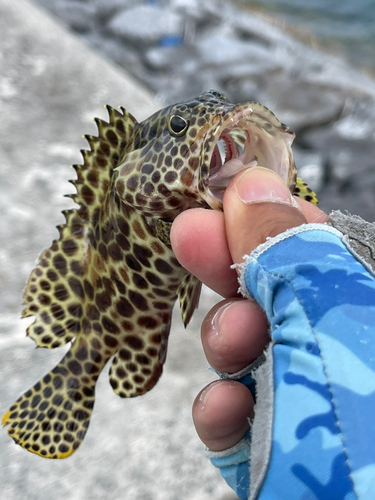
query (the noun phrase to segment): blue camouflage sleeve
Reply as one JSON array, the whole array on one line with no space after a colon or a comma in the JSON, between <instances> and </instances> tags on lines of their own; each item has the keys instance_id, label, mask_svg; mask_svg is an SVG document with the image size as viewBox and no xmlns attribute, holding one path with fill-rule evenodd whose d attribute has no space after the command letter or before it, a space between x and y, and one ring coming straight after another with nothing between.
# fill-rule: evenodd
<instances>
[{"instance_id":1,"label":"blue camouflage sleeve","mask_svg":"<svg viewBox=\"0 0 375 500\"><path fill-rule=\"evenodd\" d=\"M266 242L247 257L242 267L240 282L242 295L255 299L264 308L271 326L271 341L260 366L251 366L236 375L220 374L224 378L237 379L256 391L255 415L250 433L233 449L211 454L211 459L240 499L338 500L367 499L375 498L375 339L375 278L353 255L346 246L341 233L327 225L307 224L290 230Z\"/></svg>"}]
</instances>

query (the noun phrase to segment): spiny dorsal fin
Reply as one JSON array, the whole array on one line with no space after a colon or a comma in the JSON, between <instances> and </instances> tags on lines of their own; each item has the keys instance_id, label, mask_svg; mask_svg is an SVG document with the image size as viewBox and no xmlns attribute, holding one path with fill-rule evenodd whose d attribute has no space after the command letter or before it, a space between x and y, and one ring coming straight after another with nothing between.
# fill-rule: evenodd
<instances>
[{"instance_id":1,"label":"spiny dorsal fin","mask_svg":"<svg viewBox=\"0 0 375 500\"><path fill-rule=\"evenodd\" d=\"M120 157L131 142L136 121L132 115L122 108L123 114L108 105L109 123L96 118L99 133L98 137L86 136L91 149L82 151L84 165L74 165L78 178L70 182L76 187L77 193L69 196L78 204L80 208L63 211L67 223L58 227L60 238L54 241L51 247L41 254L36 268L31 272L24 294L25 308L21 317L36 316L35 322L27 329L27 335L34 339L38 346L51 348L58 347L73 339L84 326L82 320L85 293L90 294L94 285L95 276L92 268L96 257L92 255L92 246L95 242L98 223L102 216L102 209L108 201L111 177Z\"/></svg>"},{"instance_id":2,"label":"spiny dorsal fin","mask_svg":"<svg viewBox=\"0 0 375 500\"><path fill-rule=\"evenodd\" d=\"M178 296L180 303L181 313L183 322L185 327L188 325L196 308L198 307L201 290L202 283L194 276L192 274L188 274L182 281L179 287L178 292Z\"/></svg>"}]
</instances>

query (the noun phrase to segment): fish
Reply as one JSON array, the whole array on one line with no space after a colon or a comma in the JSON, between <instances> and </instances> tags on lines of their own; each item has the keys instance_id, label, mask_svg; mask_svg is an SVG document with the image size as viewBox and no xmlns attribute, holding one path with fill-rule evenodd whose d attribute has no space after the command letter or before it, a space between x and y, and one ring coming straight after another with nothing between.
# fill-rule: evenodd
<instances>
[{"instance_id":1,"label":"fish","mask_svg":"<svg viewBox=\"0 0 375 500\"><path fill-rule=\"evenodd\" d=\"M22 317L34 316L35 320L27 329L27 335L41 348L57 348L71 342L70 349L56 366L31 388L18 398L1 419L15 443L44 458L61 459L70 456L81 444L87 431L94 406L96 380L110 358L109 381L114 392L123 399L138 396L152 389L161 375L166 357L173 305L179 299L183 324L188 324L199 302L201 282L180 265L171 248L169 235L172 222L182 211L197 207L222 211L223 194L231 179L246 166L261 165L277 172L294 193L316 204L316 196L306 184L298 179L291 147L295 135L267 108L256 102L232 104L222 92L210 90L195 98L166 107L139 123L126 109L107 106L108 121L97 119L98 136L86 136L90 149L81 151L84 163L74 166L77 178L71 181L77 191L70 196L79 207L63 212L66 222L58 227L59 237L42 253L26 284Z\"/></svg>"}]
</instances>

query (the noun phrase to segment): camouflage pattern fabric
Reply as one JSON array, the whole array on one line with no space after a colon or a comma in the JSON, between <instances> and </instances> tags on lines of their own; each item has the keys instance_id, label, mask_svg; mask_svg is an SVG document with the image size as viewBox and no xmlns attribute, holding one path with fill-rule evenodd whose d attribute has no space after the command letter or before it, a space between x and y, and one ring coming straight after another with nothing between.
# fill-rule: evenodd
<instances>
[{"instance_id":1,"label":"camouflage pattern fabric","mask_svg":"<svg viewBox=\"0 0 375 500\"><path fill-rule=\"evenodd\" d=\"M271 327L271 343L264 363L258 368L250 367L229 377L247 384L252 391L255 380L257 400L252 428L251 447L249 434L231 450L211 454L211 460L241 499L338 500L375 499L375 278L352 254L340 232L326 225L308 224L288 231L258 247L244 262L241 279L241 291L247 297L254 297L266 311Z\"/></svg>"}]
</instances>

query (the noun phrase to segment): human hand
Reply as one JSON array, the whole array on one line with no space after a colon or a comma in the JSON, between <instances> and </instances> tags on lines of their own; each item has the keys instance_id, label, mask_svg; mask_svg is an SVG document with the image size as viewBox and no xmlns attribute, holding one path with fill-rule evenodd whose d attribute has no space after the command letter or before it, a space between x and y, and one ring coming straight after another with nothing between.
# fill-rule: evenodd
<instances>
[{"instance_id":1,"label":"human hand","mask_svg":"<svg viewBox=\"0 0 375 500\"><path fill-rule=\"evenodd\" d=\"M207 285L226 298L209 312L202 326L202 341L206 356L211 366L221 372L234 373L247 366L261 355L269 341L267 319L256 302L238 297L237 293L238 285L236 272L230 268L231 264L242 262L243 255L248 254L268 237L277 235L287 229L308 222L328 223L328 216L315 206L303 200L291 197L288 189L279 177L270 170L259 167L254 167L238 174L227 188L224 198L224 213L200 209L195 209L184 212L173 223L171 234L172 247L180 263ZM254 403L251 393L243 384L235 381L224 380L212 383L201 391L194 402L193 416L198 435L210 450L216 451L226 449L239 442L248 429L248 419L252 416Z\"/></svg>"}]
</instances>

